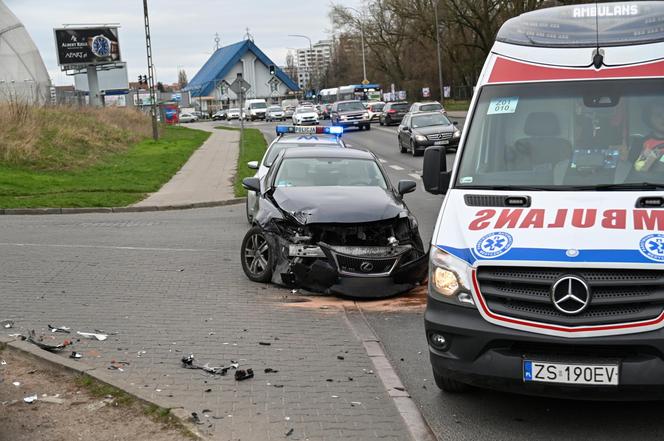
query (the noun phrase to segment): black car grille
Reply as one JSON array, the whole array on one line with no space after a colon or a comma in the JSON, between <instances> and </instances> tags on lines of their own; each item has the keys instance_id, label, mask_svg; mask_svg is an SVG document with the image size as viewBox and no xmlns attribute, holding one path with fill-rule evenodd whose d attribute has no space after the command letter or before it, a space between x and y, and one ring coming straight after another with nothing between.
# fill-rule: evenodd
<instances>
[{"instance_id":1,"label":"black car grille","mask_svg":"<svg viewBox=\"0 0 664 441\"><path fill-rule=\"evenodd\" d=\"M557 324L567 326L580 326L625 323L653 319L660 315L664 307L664 271L652 270L553 268L505 267L480 266L476 272L481 294L486 300L487 307L494 313L510 317L544 323ZM564 314L554 307L550 294L553 286L558 279L569 274L578 277L586 282L592 294L590 305L581 313L577 315Z\"/></svg>"},{"instance_id":2,"label":"black car grille","mask_svg":"<svg viewBox=\"0 0 664 441\"><path fill-rule=\"evenodd\" d=\"M449 133L443 133L433 134L427 135L427 139L433 141L435 141L448 140L452 138L453 133L447 132Z\"/></svg>"},{"instance_id":3,"label":"black car grille","mask_svg":"<svg viewBox=\"0 0 664 441\"><path fill-rule=\"evenodd\" d=\"M351 115L344 115L347 119L348 120L360 120L363 118L363 114L353 114Z\"/></svg>"},{"instance_id":4,"label":"black car grille","mask_svg":"<svg viewBox=\"0 0 664 441\"><path fill-rule=\"evenodd\" d=\"M386 258L369 258L349 256L337 254L335 257L338 265L339 271L343 273L361 275L374 275L386 275L390 274L399 258L400 257Z\"/></svg>"}]
</instances>

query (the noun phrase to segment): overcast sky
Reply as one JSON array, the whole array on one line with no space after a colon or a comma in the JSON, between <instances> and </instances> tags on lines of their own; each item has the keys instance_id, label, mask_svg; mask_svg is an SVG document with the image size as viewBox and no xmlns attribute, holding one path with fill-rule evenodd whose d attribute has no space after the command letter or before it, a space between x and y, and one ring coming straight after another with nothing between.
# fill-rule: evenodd
<instances>
[{"instance_id":1,"label":"overcast sky","mask_svg":"<svg viewBox=\"0 0 664 441\"><path fill-rule=\"evenodd\" d=\"M185 68L190 80L214 50L214 34L219 33L222 46L242 40L248 26L257 45L277 64L283 65L289 48L307 47L308 43L305 39L291 37L287 34L305 34L315 42L328 36L332 28L328 17L331 0L150 0L150 14L154 56L158 80L167 83L175 82L178 67ZM135 81L138 75L146 73L146 63L142 0L3 0L23 23L37 45L54 82L58 85L73 83L72 79L60 72L56 59L53 29L64 24L115 23L120 25L120 43L123 60L128 63L129 81ZM335 3L358 7L363 0L335 0Z\"/></svg>"}]
</instances>

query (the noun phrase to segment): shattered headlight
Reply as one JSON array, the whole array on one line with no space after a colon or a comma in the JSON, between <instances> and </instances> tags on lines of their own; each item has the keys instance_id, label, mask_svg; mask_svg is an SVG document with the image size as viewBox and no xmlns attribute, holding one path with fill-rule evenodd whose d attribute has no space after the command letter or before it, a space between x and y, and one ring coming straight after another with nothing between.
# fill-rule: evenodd
<instances>
[{"instance_id":1,"label":"shattered headlight","mask_svg":"<svg viewBox=\"0 0 664 441\"><path fill-rule=\"evenodd\" d=\"M453 138L456 139L460 138L461 136L461 131L457 129L456 128L453 134Z\"/></svg>"},{"instance_id":2,"label":"shattered headlight","mask_svg":"<svg viewBox=\"0 0 664 441\"><path fill-rule=\"evenodd\" d=\"M471 285L469 276L470 266L464 261L436 247L432 247L430 255L430 268L429 275L430 295L436 299L445 302L467 307L475 308L475 304L472 296L470 287Z\"/></svg>"}]
</instances>

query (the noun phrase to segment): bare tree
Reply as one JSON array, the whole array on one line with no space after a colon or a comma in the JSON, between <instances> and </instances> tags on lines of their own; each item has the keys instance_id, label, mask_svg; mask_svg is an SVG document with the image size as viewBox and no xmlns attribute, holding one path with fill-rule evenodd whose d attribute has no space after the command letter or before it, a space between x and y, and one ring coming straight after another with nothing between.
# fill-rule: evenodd
<instances>
[{"instance_id":1,"label":"bare tree","mask_svg":"<svg viewBox=\"0 0 664 441\"><path fill-rule=\"evenodd\" d=\"M180 90L184 89L187 86L188 82L188 78L185 70L181 69L178 73L178 83Z\"/></svg>"}]
</instances>

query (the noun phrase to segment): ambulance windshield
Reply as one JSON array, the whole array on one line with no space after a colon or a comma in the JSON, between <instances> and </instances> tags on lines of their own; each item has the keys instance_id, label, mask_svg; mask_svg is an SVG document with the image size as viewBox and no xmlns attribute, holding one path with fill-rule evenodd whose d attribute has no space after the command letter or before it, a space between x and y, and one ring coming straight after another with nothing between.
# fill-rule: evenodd
<instances>
[{"instance_id":1,"label":"ambulance windshield","mask_svg":"<svg viewBox=\"0 0 664 441\"><path fill-rule=\"evenodd\" d=\"M514 84L485 86L482 90L476 107L462 155L456 185L463 188L519 188L551 190L580 189L631 189L635 188L656 189L664 185L664 85L661 80L648 79Z\"/></svg>"}]
</instances>

